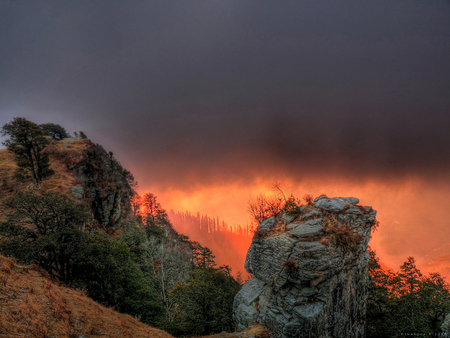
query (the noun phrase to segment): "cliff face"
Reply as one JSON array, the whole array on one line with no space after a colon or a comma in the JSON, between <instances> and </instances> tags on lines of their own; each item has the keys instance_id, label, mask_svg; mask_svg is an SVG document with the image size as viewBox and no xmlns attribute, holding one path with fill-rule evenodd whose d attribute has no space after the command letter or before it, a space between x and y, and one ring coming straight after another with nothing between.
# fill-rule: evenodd
<instances>
[{"instance_id":1,"label":"cliff face","mask_svg":"<svg viewBox=\"0 0 450 338\"><path fill-rule=\"evenodd\" d=\"M131 174L121 166L119 162L114 158L112 153L108 153L99 145L89 144L86 150L83 151L83 155L73 165L69 167L76 180L75 182L83 186L72 188L72 195L77 198L81 198L85 195L89 198L94 217L102 226L107 227L115 225L125 213L129 212L130 208L130 199L132 195L132 188L129 184L135 181Z\"/></svg>"},{"instance_id":2,"label":"cliff face","mask_svg":"<svg viewBox=\"0 0 450 338\"><path fill-rule=\"evenodd\" d=\"M281 215L269 218L260 224L248 251L245 267L253 276L243 287L234 300L233 313L238 329L242 330L256 322L266 325L271 329L276 337L365 337L364 328L368 284L369 278L367 272L369 257L367 249L371 233L371 227L376 224L376 211L369 207L358 206L359 200L355 198L330 198L321 195L298 216Z\"/></svg>"}]
</instances>

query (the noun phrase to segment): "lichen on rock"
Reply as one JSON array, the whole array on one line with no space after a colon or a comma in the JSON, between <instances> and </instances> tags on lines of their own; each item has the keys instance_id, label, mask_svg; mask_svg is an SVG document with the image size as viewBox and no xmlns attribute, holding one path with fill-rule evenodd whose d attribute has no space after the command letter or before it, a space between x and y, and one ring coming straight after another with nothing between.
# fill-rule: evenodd
<instances>
[{"instance_id":1,"label":"lichen on rock","mask_svg":"<svg viewBox=\"0 0 450 338\"><path fill-rule=\"evenodd\" d=\"M369 277L367 272L369 257L367 250L372 228L376 221L376 211L369 207L358 206L358 198L330 198L321 195L301 215L287 223L287 219L281 215L262 222L247 253L245 268L253 276L243 287L234 299L233 314L238 330L243 330L256 322L267 326L276 337L365 337L364 328Z\"/></svg>"}]
</instances>

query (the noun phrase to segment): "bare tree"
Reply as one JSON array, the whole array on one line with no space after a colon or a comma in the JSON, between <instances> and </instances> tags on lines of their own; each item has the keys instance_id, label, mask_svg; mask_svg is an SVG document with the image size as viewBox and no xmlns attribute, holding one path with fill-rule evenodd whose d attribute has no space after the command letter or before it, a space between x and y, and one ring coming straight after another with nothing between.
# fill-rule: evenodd
<instances>
[{"instance_id":1,"label":"bare tree","mask_svg":"<svg viewBox=\"0 0 450 338\"><path fill-rule=\"evenodd\" d=\"M272 196L268 197L263 194L261 194L254 199L250 199L248 203L248 211L251 216L253 221L258 224L262 222L265 219L269 217L274 216L278 214L282 211L283 207L283 201L280 197Z\"/></svg>"}]
</instances>

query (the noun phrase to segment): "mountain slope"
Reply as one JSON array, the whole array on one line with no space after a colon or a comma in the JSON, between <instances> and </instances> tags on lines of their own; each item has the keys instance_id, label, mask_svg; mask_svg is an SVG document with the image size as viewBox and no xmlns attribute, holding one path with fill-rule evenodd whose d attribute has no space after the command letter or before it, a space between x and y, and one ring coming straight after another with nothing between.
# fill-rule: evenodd
<instances>
[{"instance_id":1,"label":"mountain slope","mask_svg":"<svg viewBox=\"0 0 450 338\"><path fill-rule=\"evenodd\" d=\"M81 291L72 289L55 284L43 274L39 274L34 267L16 265L13 260L0 256L0 336L11 337L104 337L153 337L170 338L171 336L163 331L152 328L140 322L136 319L128 315L118 313L111 308L107 308L95 302L89 298Z\"/></svg>"}]
</instances>

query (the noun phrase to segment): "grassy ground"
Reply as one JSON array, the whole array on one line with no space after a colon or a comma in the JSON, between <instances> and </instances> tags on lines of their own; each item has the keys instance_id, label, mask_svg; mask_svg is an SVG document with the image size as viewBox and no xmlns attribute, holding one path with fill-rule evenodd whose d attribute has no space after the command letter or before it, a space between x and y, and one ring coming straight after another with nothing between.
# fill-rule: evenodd
<instances>
[{"instance_id":1,"label":"grassy ground","mask_svg":"<svg viewBox=\"0 0 450 338\"><path fill-rule=\"evenodd\" d=\"M0 256L0 337L83 337L155 337L168 338L172 336L163 331L155 329L140 322L136 319L128 315L118 313L111 308L107 308L95 302L86 296L83 292L55 284L43 274L38 273L35 268L16 264L13 260Z\"/></svg>"}]
</instances>

